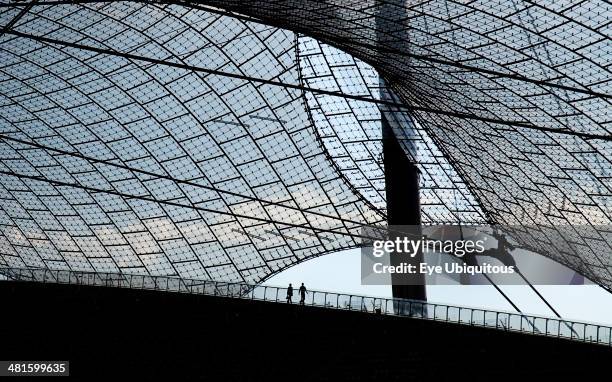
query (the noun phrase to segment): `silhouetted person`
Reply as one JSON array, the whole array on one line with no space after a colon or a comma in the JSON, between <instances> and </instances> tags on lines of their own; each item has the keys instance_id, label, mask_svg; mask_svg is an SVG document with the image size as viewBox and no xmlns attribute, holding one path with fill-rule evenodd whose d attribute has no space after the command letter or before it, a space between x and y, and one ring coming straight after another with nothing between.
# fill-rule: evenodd
<instances>
[{"instance_id":1,"label":"silhouetted person","mask_svg":"<svg viewBox=\"0 0 612 382\"><path fill-rule=\"evenodd\" d=\"M512 251L516 248L509 242L504 234L496 231L493 236L497 239L497 247L496 251L494 250L492 257L495 257L505 265L508 266L516 266L516 263L510 253Z\"/></svg>"},{"instance_id":2,"label":"silhouetted person","mask_svg":"<svg viewBox=\"0 0 612 382\"><path fill-rule=\"evenodd\" d=\"M505 235L502 233L497 237L498 241L498 248L501 253L501 254L505 254L511 251L515 250L515 246L510 243L507 239Z\"/></svg>"},{"instance_id":3,"label":"silhouetted person","mask_svg":"<svg viewBox=\"0 0 612 382\"><path fill-rule=\"evenodd\" d=\"M300 298L301 296L300 303L302 305L304 305L305 301L305 297L307 292L306 286L305 288L304 283L302 283L300 289L299 287Z\"/></svg>"},{"instance_id":4,"label":"silhouetted person","mask_svg":"<svg viewBox=\"0 0 612 382\"><path fill-rule=\"evenodd\" d=\"M287 298L287 303L291 304L292 302L293 292L293 288L291 283L290 283L288 288L287 289L287 293L286 300Z\"/></svg>"},{"instance_id":5,"label":"silhouetted person","mask_svg":"<svg viewBox=\"0 0 612 382\"><path fill-rule=\"evenodd\" d=\"M497 247L484 250L482 253L478 254L478 256L482 256L491 257L496 259L506 266L516 266L516 263L510 252L517 248L509 242L504 234L497 230L496 230L491 234L497 241ZM476 254L472 253L463 257L462 259L466 265L471 265L475 266L479 264L476 260ZM469 283L469 276L463 272L460 276L460 283L465 285Z\"/></svg>"}]
</instances>

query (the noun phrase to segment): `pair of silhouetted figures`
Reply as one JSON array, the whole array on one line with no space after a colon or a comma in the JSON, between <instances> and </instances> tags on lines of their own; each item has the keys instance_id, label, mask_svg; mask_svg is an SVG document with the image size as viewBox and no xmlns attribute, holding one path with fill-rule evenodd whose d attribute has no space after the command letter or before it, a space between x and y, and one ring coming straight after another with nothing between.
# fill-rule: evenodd
<instances>
[{"instance_id":1,"label":"pair of silhouetted figures","mask_svg":"<svg viewBox=\"0 0 612 382\"><path fill-rule=\"evenodd\" d=\"M308 293L306 288L303 282L298 290L300 294L300 300L299 304L304 306L305 301L305 297L307 293ZM287 303L291 304L292 303L293 293L293 288L291 283L290 283L287 289L287 293L286 300L287 298Z\"/></svg>"}]
</instances>

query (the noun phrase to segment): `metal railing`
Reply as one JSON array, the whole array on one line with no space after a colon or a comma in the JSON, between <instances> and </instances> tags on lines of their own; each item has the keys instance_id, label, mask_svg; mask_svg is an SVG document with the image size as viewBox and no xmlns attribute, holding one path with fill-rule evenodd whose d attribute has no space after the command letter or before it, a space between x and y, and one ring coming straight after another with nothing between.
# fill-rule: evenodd
<instances>
[{"instance_id":1,"label":"metal railing","mask_svg":"<svg viewBox=\"0 0 612 382\"><path fill-rule=\"evenodd\" d=\"M590 323L577 322L541 316L432 303L412 300L362 296L310 290L305 297L304 305L334 309L349 310L446 322L561 338L604 345L612 346L612 327ZM0 267L0 274L10 280L19 281L113 287L186 293L263 301L287 303L287 288L235 282L228 282L179 278L175 277L55 270ZM292 303L298 303L299 299L294 297Z\"/></svg>"}]
</instances>

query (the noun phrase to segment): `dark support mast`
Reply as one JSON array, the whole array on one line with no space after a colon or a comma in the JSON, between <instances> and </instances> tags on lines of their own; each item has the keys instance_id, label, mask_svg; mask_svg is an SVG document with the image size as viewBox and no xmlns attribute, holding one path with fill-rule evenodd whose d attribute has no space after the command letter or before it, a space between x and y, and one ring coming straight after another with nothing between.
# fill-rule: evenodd
<instances>
[{"instance_id":1,"label":"dark support mast","mask_svg":"<svg viewBox=\"0 0 612 382\"><path fill-rule=\"evenodd\" d=\"M393 128L410 129L414 126L393 126L400 122L394 120L388 121L386 113L392 115L399 111L381 106L381 120L382 128L386 199L386 203L389 226L405 226L402 232L391 231L389 239L402 238L421 239L421 222L419 192L419 175L417 167L409 158L397 138ZM406 42L410 40L404 24L409 20L403 0L387 0L377 4L375 23L376 23L377 42L382 46L400 51L406 50ZM424 275L392 274L392 293L395 298L426 300L426 291ZM391 265L398 265L402 263L413 264L417 266L423 261L423 254L420 252L414 257L398 253L391 254ZM385 82L381 75L380 80L382 100L397 100L387 89ZM408 145L405 149L412 150L412 146Z\"/></svg>"},{"instance_id":2,"label":"dark support mast","mask_svg":"<svg viewBox=\"0 0 612 382\"><path fill-rule=\"evenodd\" d=\"M384 169L385 173L387 213L389 226L403 226L401 232L391 231L389 239L406 236L410 239L421 239L421 222L419 192L419 174L416 165L408 158L383 113L382 117ZM426 289L424 275L418 275L392 274L392 293L394 298L400 298L426 300ZM414 258L405 254L395 253L391 254L391 265L398 265L402 263L414 264L418 267L423 260L423 254L420 250ZM407 284L420 284L418 285L405 285Z\"/></svg>"}]
</instances>

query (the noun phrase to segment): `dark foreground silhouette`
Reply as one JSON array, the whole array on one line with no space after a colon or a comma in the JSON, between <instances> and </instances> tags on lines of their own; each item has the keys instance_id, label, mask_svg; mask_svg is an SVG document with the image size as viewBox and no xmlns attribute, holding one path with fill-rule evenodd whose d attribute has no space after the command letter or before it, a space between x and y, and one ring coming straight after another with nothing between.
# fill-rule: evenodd
<instances>
[{"instance_id":1,"label":"dark foreground silhouette","mask_svg":"<svg viewBox=\"0 0 612 382\"><path fill-rule=\"evenodd\" d=\"M135 380L162 378L169 380L197 379L210 381L323 380L416 380L437 381L486 380L493 382L513 378L528 380L546 380L576 377L587 380L606 368L612 357L612 350L606 347L477 327L396 317L387 317L370 313L340 311L304 306L161 292L96 287L0 282L0 298L2 302L0 333L0 360L70 360L71 376L88 380L104 378Z\"/></svg>"}]
</instances>

